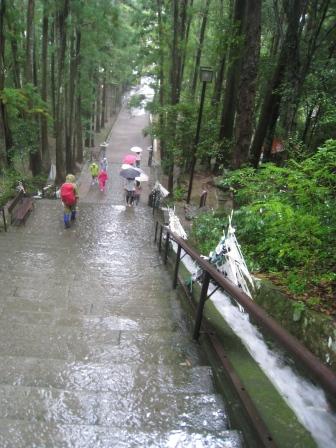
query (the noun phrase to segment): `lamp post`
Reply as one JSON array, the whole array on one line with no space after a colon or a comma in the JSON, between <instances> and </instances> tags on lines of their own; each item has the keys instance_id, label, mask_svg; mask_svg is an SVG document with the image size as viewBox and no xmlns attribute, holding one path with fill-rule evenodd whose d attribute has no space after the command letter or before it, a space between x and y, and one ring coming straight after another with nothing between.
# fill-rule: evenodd
<instances>
[{"instance_id":1,"label":"lamp post","mask_svg":"<svg viewBox=\"0 0 336 448\"><path fill-rule=\"evenodd\" d=\"M192 160L190 174L189 185L187 199L187 204L189 204L191 195L192 187L194 172L196 161L196 153L199 140L201 124L203 108L204 103L206 86L207 82L211 82L213 77L213 72L212 68L208 67L200 67L200 79L202 82L202 90L199 110L198 117L196 132L193 148Z\"/></svg>"}]
</instances>

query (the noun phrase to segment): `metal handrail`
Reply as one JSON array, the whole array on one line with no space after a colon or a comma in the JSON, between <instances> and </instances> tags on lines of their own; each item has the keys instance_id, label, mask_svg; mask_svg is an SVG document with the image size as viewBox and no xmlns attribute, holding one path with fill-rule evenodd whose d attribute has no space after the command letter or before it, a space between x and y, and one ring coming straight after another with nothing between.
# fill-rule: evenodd
<instances>
[{"instance_id":1,"label":"metal handrail","mask_svg":"<svg viewBox=\"0 0 336 448\"><path fill-rule=\"evenodd\" d=\"M284 347L302 363L321 385L334 396L336 396L336 376L334 372L326 366L299 341L282 327L246 294L240 288L229 281L206 260L204 259L182 239L176 235L168 228L160 223L157 224L161 227L159 234L160 236L159 246L161 251L161 241L164 227L167 240L172 239L177 243L178 247L173 283L173 287L176 288L181 248L202 268L205 273L200 299L198 305L194 334L194 338L198 339L205 302L207 298L207 293L209 281L212 280L243 306L246 311ZM166 240L164 260L167 261L168 251L168 244ZM156 231L155 242L157 237Z\"/></svg>"}]
</instances>

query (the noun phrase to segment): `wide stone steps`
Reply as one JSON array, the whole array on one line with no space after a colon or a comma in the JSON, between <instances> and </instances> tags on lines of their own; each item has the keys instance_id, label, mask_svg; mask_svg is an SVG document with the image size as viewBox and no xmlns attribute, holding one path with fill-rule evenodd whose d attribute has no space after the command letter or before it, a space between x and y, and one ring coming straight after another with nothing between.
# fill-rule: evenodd
<instances>
[{"instance_id":1,"label":"wide stone steps","mask_svg":"<svg viewBox=\"0 0 336 448\"><path fill-rule=\"evenodd\" d=\"M168 365L146 364L134 362L107 365L98 363L71 362L59 359L47 358L42 364L40 358L28 357L0 356L0 385L34 387L61 389L77 391L106 392L114 392L116 399L124 399L123 395L138 391L144 391L152 388L158 393L195 394L210 394L215 392L212 380L211 370L206 366L192 366L186 362L172 368Z\"/></svg>"},{"instance_id":2,"label":"wide stone steps","mask_svg":"<svg viewBox=\"0 0 336 448\"><path fill-rule=\"evenodd\" d=\"M100 425L136 429L165 431L172 428L177 429L194 428L213 431L227 429L226 421L222 402L219 396L211 394L164 394L156 393L146 398L146 391L135 393L130 392L128 397L121 398L116 392L79 391L55 389L51 387L45 388L0 385L0 418L33 421L43 421L47 423Z\"/></svg>"},{"instance_id":3,"label":"wide stone steps","mask_svg":"<svg viewBox=\"0 0 336 448\"><path fill-rule=\"evenodd\" d=\"M71 425L67 424L23 421L6 419L0 419L0 447L5 448L18 448L37 447L41 448L60 447L83 448L83 447L106 448L164 447L189 448L199 447L210 448L238 448L242 446L242 438L240 433L233 430L209 431L181 429L173 429L165 432L156 430L150 431L116 428L109 426L77 424Z\"/></svg>"},{"instance_id":4,"label":"wide stone steps","mask_svg":"<svg viewBox=\"0 0 336 448\"><path fill-rule=\"evenodd\" d=\"M153 243L153 228L151 212L144 207L127 214L119 205L80 203L80 221L67 231L63 229L61 208L58 201L44 201L36 202L36 208L24 227L10 228L8 234L0 232L0 447L81 447L238 447L243 445L241 433L231 429L225 405L214 385L212 372L198 346L191 338L187 319L175 291L171 290L171 280Z\"/></svg>"}]
</instances>

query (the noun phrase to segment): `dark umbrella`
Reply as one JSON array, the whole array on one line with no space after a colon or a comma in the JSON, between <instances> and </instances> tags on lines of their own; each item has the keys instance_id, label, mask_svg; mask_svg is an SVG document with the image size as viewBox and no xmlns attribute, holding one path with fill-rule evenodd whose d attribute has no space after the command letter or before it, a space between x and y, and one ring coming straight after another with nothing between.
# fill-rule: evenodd
<instances>
[{"instance_id":1,"label":"dark umbrella","mask_svg":"<svg viewBox=\"0 0 336 448\"><path fill-rule=\"evenodd\" d=\"M140 169L139 169L127 164L123 164L119 173L121 177L123 177L129 179L134 179L139 176L143 171Z\"/></svg>"}]
</instances>

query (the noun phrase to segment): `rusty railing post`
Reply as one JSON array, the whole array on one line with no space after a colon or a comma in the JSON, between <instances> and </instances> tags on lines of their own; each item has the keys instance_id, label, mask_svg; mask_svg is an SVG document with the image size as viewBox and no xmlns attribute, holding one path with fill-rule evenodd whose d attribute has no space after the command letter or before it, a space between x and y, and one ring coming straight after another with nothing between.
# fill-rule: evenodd
<instances>
[{"instance_id":1,"label":"rusty railing post","mask_svg":"<svg viewBox=\"0 0 336 448\"><path fill-rule=\"evenodd\" d=\"M173 284L173 289L176 289L177 285L177 281L178 277L179 266L181 251L181 247L177 242L178 246L176 257L176 261L174 273Z\"/></svg>"},{"instance_id":2,"label":"rusty railing post","mask_svg":"<svg viewBox=\"0 0 336 448\"><path fill-rule=\"evenodd\" d=\"M204 270L204 277L199 301L196 314L195 326L194 330L193 339L198 340L199 336L202 319L204 306L207 299L207 293L209 285L210 280L210 276L208 272Z\"/></svg>"},{"instance_id":3,"label":"rusty railing post","mask_svg":"<svg viewBox=\"0 0 336 448\"><path fill-rule=\"evenodd\" d=\"M158 225L158 221L156 221L155 230L154 242L157 242L157 237Z\"/></svg>"},{"instance_id":4,"label":"rusty railing post","mask_svg":"<svg viewBox=\"0 0 336 448\"><path fill-rule=\"evenodd\" d=\"M162 240L163 227L160 223L160 228L159 243L159 252L161 252Z\"/></svg>"},{"instance_id":5,"label":"rusty railing post","mask_svg":"<svg viewBox=\"0 0 336 448\"><path fill-rule=\"evenodd\" d=\"M164 264L167 264L168 255L169 245L169 232L167 229L166 234L165 251L164 260Z\"/></svg>"}]
</instances>

